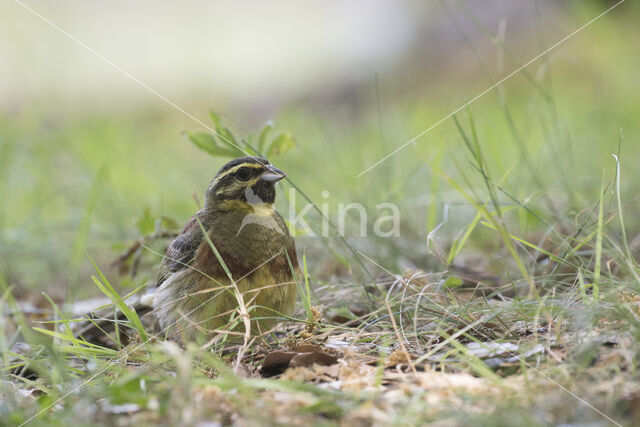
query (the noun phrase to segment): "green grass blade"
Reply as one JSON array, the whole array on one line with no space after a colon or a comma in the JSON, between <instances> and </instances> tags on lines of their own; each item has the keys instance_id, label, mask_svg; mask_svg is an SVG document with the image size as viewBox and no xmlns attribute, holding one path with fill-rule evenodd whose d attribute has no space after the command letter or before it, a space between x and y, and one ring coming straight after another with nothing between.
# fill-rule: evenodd
<instances>
[{"instance_id":1,"label":"green grass blade","mask_svg":"<svg viewBox=\"0 0 640 427\"><path fill-rule=\"evenodd\" d=\"M89 258L101 279L99 279L92 275L91 278L94 283L107 297L111 299L118 308L133 325L140 335L140 338L144 341L148 340L147 336L141 321L138 315L134 309L130 308L104 275L95 262L90 256Z\"/></svg>"}]
</instances>

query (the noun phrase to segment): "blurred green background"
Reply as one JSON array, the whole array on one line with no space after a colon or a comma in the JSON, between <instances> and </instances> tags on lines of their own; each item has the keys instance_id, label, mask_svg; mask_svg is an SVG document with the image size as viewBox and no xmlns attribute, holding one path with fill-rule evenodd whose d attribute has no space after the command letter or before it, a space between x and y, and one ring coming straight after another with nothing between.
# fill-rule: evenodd
<instances>
[{"instance_id":1,"label":"blurred green background","mask_svg":"<svg viewBox=\"0 0 640 427\"><path fill-rule=\"evenodd\" d=\"M333 220L339 203L359 202L367 206L373 223L377 204L391 201L401 207L401 236L385 239L361 238L350 228L346 237L352 243L391 268L444 268L429 255L426 236L441 222L437 241L445 249L476 212L435 170L434 166L486 200L482 176L469 165L470 156L452 119L447 120L363 176L357 175L615 4L607 1L489 1L479 2L327 1L311 5L299 2L115 2L72 2L61 5L42 1L2 2L0 9L0 272L22 297L44 290L61 299L87 296L97 293L88 278L92 268L85 252L105 268L144 231L144 219L167 215L182 224L193 214L212 176L227 159L214 159L192 145L183 132L206 130L187 113L210 125L208 110L216 111L236 134L243 137L269 120L295 136L296 148L272 160L317 204L328 202ZM621 128L622 199L627 203L639 194L640 72L640 6L628 0L527 66L457 114L467 132L471 115L492 178L546 221L514 212L507 217L512 233L532 239L547 232L551 224L571 226L580 212L596 203L603 175L611 183ZM351 256L330 238L298 236L299 252L308 252L313 273L329 273L331 257ZM494 231L476 231L461 257L500 246ZM637 208L630 206L627 220L631 239L638 234ZM279 189L279 208L286 213L288 186ZM308 215L309 222L320 231L318 216ZM153 272L147 268L136 280L142 282ZM514 202L501 194L499 199L507 205Z\"/></svg>"}]
</instances>

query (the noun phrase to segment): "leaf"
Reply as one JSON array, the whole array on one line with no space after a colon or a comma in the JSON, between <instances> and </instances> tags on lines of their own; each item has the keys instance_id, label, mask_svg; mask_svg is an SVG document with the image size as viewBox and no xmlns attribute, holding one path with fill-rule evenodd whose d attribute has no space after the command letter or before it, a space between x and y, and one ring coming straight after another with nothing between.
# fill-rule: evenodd
<instances>
[{"instance_id":1,"label":"leaf","mask_svg":"<svg viewBox=\"0 0 640 427\"><path fill-rule=\"evenodd\" d=\"M284 153L295 147L295 142L293 136L288 132L281 132L272 140L270 144L266 153L267 158L273 155L283 154Z\"/></svg>"},{"instance_id":2,"label":"leaf","mask_svg":"<svg viewBox=\"0 0 640 427\"><path fill-rule=\"evenodd\" d=\"M232 132L228 128L220 126L216 128L217 133L219 138L223 140L223 144L229 145L229 149L233 149L239 152L238 144Z\"/></svg>"},{"instance_id":3,"label":"leaf","mask_svg":"<svg viewBox=\"0 0 640 427\"><path fill-rule=\"evenodd\" d=\"M445 280L444 287L448 289L460 287L463 283L462 279L458 278L459 277L450 276Z\"/></svg>"},{"instance_id":4,"label":"leaf","mask_svg":"<svg viewBox=\"0 0 640 427\"><path fill-rule=\"evenodd\" d=\"M236 157L239 151L234 147L230 147L228 144L222 145L210 134L205 132L187 132L188 137L194 145L213 156L228 157Z\"/></svg>"},{"instance_id":5,"label":"leaf","mask_svg":"<svg viewBox=\"0 0 640 427\"><path fill-rule=\"evenodd\" d=\"M268 137L269 133L274 129L272 121L267 121L264 125L260 131L258 138L257 145L258 151L261 153L265 153L267 147Z\"/></svg>"},{"instance_id":6,"label":"leaf","mask_svg":"<svg viewBox=\"0 0 640 427\"><path fill-rule=\"evenodd\" d=\"M186 132L191 142L199 148L205 151L214 156L219 155L224 155L224 153L220 151L218 146L213 136L208 133L202 132Z\"/></svg>"},{"instance_id":7,"label":"leaf","mask_svg":"<svg viewBox=\"0 0 640 427\"><path fill-rule=\"evenodd\" d=\"M212 133L202 132L186 132L192 143L202 150L215 157L235 157L246 155L247 151L239 146L243 145L251 152L266 157L282 154L295 147L295 141L291 133L287 132L280 132L273 136L274 126L271 121L267 121L260 129L257 133L253 132L248 134L246 138L242 139L238 139L229 128L223 126L221 118L217 113L210 111L209 114L214 125L215 130L211 129Z\"/></svg>"},{"instance_id":8,"label":"leaf","mask_svg":"<svg viewBox=\"0 0 640 427\"><path fill-rule=\"evenodd\" d=\"M145 235L151 233L155 230L155 221L151 213L151 209L148 206L143 209L141 216L137 218L136 225L140 234Z\"/></svg>"},{"instance_id":9,"label":"leaf","mask_svg":"<svg viewBox=\"0 0 640 427\"><path fill-rule=\"evenodd\" d=\"M216 128L222 127L221 126L221 120L218 114L211 110L209 112L210 117L214 123Z\"/></svg>"},{"instance_id":10,"label":"leaf","mask_svg":"<svg viewBox=\"0 0 640 427\"><path fill-rule=\"evenodd\" d=\"M122 378L109 385L109 386L106 390L109 400L112 405L121 405L129 403L132 403L140 405L146 405L149 398L141 386L141 382L148 378L144 375L134 374Z\"/></svg>"},{"instance_id":11,"label":"leaf","mask_svg":"<svg viewBox=\"0 0 640 427\"><path fill-rule=\"evenodd\" d=\"M337 363L338 357L323 350L321 347L307 344L303 344L292 351L273 351L267 354L263 362L261 370L263 375L268 376L273 376L281 373L290 367L308 367L316 364L324 366L329 366Z\"/></svg>"}]
</instances>

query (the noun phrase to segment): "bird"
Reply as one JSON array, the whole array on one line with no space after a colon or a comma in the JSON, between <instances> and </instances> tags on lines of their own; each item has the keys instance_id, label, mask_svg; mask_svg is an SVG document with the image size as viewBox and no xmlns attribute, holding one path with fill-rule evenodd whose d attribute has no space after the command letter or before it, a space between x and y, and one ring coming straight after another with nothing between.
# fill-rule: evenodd
<instances>
[{"instance_id":1,"label":"bird","mask_svg":"<svg viewBox=\"0 0 640 427\"><path fill-rule=\"evenodd\" d=\"M217 171L205 193L203 207L195 213L167 248L156 275L147 285L147 291L141 296L133 295L126 303L135 310L144 325L156 338L161 337L184 343L209 341L227 335L225 342L235 344L238 336L258 336L270 330L281 316L291 316L294 311L300 270L294 241L283 218L273 207L276 195L275 185L287 175L264 158L248 156L232 160ZM85 315L87 320L73 323L74 335L94 344L111 348L130 343L136 334L135 329L123 323L127 318L123 313L110 307L102 307Z\"/></svg>"},{"instance_id":2,"label":"bird","mask_svg":"<svg viewBox=\"0 0 640 427\"><path fill-rule=\"evenodd\" d=\"M202 208L189 220L167 249L154 280L150 283L148 291L141 299L142 304L150 306L162 331L168 336L178 336L185 340L203 340L225 331L235 331L239 334L256 336L267 332L276 322L279 316L291 316L294 312L299 272L295 243L283 218L273 207L276 196L275 184L287 175L263 157L246 156L229 161L215 175L206 191ZM250 321L245 321L239 312L242 304Z\"/></svg>"}]
</instances>

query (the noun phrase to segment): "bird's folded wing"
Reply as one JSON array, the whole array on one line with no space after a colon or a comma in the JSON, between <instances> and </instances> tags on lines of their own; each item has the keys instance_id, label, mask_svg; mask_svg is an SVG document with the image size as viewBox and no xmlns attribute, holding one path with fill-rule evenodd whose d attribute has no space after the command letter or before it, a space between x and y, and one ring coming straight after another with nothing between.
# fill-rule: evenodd
<instances>
[{"instance_id":1,"label":"bird's folded wing","mask_svg":"<svg viewBox=\"0 0 640 427\"><path fill-rule=\"evenodd\" d=\"M204 218L204 211L199 211L190 219L181 232L169 246L162 261L159 273L153 287L161 285L170 275L183 269L188 268L195 256L197 250L203 240L203 234L199 224L198 219L202 222Z\"/></svg>"}]
</instances>

